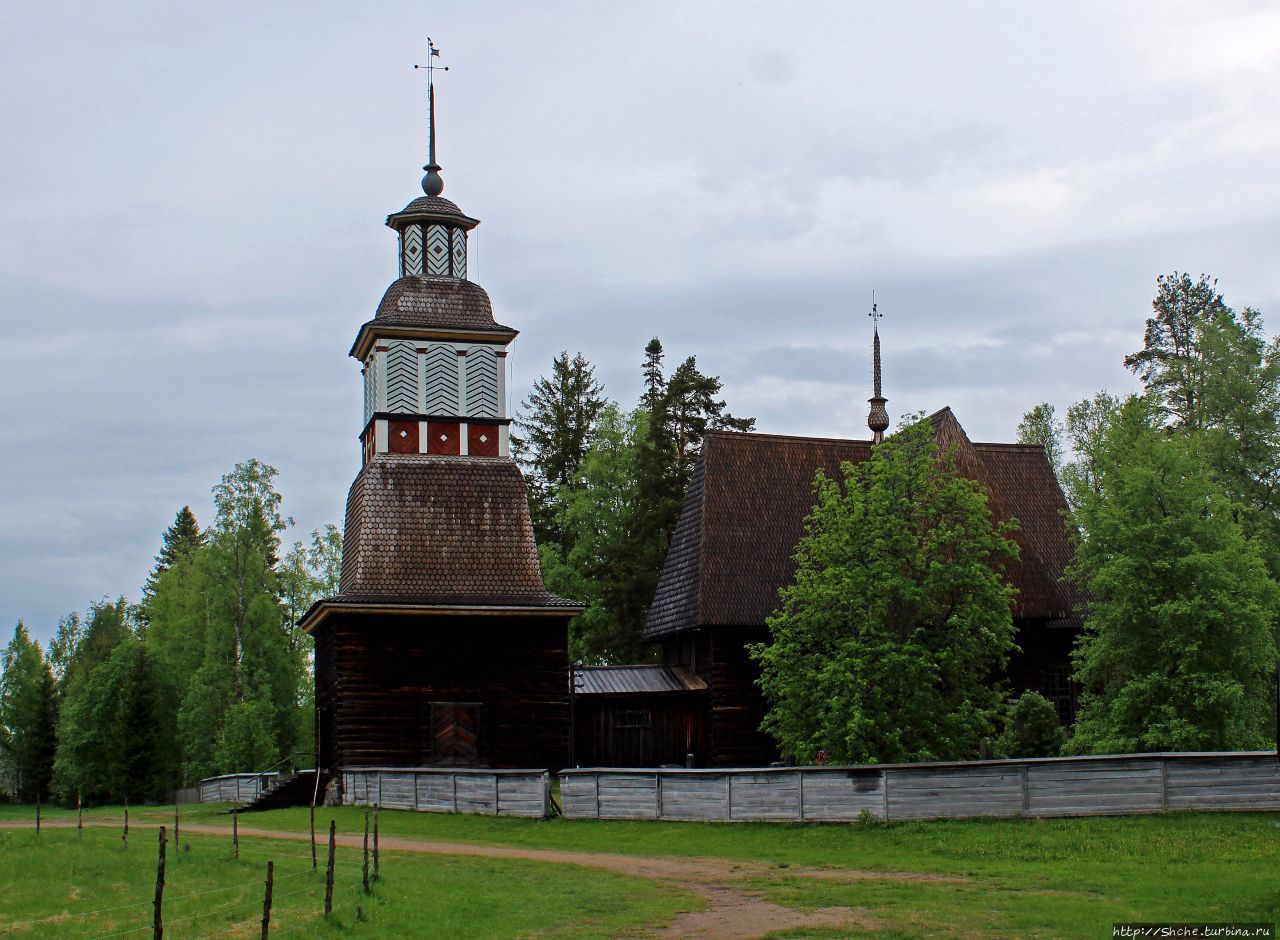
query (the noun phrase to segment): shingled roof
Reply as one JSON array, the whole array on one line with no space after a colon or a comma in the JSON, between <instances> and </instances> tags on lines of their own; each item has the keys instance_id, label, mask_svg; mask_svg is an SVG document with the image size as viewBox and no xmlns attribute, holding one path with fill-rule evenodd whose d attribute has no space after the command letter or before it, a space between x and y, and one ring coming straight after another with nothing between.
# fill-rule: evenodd
<instances>
[{"instance_id":1,"label":"shingled roof","mask_svg":"<svg viewBox=\"0 0 1280 940\"><path fill-rule=\"evenodd\" d=\"M582 605L550 593L543 583L529 514L524 481L515 462L504 458L380 454L368 462L352 484L348 498L339 595L320 604L383 606L564 609L571 614Z\"/></svg>"},{"instance_id":2,"label":"shingled roof","mask_svg":"<svg viewBox=\"0 0 1280 940\"><path fill-rule=\"evenodd\" d=\"M374 319L361 325L350 354L357 355L366 334L381 327L427 329L451 332L493 334L498 338L513 338L519 332L495 321L489 296L481 286L468 280L441 276L406 276L398 279L389 286L378 306Z\"/></svg>"},{"instance_id":3,"label":"shingled roof","mask_svg":"<svg viewBox=\"0 0 1280 940\"><path fill-rule=\"evenodd\" d=\"M829 476L838 476L841 462L861 462L870 456L872 442L729 432L710 432L690 482L670 550L647 619L645 634L651 638L701 626L760 626L778 605L778 591L794 577L794 553L813 503L813 482L819 467ZM1065 502L1042 448L1037 445L971 443L949 408L930 416L940 445L954 447L959 471L987 485L993 512L1000 518L1017 517L1021 527L1015 538L1021 547L1021 560L1010 565L1007 576L1018 589L1014 613L1017 618L1074 623L1072 610L1080 597L1061 577L1072 553L1064 516Z\"/></svg>"}]
</instances>

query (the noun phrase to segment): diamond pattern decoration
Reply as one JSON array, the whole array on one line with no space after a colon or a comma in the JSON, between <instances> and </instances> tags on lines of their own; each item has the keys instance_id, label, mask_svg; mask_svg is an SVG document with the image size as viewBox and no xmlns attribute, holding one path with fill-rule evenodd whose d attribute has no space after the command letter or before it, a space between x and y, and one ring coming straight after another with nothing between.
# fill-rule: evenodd
<instances>
[{"instance_id":1,"label":"diamond pattern decoration","mask_svg":"<svg viewBox=\"0 0 1280 940\"><path fill-rule=\"evenodd\" d=\"M450 274L450 249L448 228L443 225L433 224L428 226L426 245L426 273L430 275L442 275L446 276Z\"/></svg>"},{"instance_id":2,"label":"diamond pattern decoration","mask_svg":"<svg viewBox=\"0 0 1280 940\"><path fill-rule=\"evenodd\" d=\"M467 237L465 230L455 227L452 231L452 273L454 277L466 279L467 274L467 259L466 255Z\"/></svg>"},{"instance_id":3,"label":"diamond pattern decoration","mask_svg":"<svg viewBox=\"0 0 1280 940\"><path fill-rule=\"evenodd\" d=\"M401 276L419 275L423 274L422 231L420 225L415 224L405 227L402 238Z\"/></svg>"}]
</instances>

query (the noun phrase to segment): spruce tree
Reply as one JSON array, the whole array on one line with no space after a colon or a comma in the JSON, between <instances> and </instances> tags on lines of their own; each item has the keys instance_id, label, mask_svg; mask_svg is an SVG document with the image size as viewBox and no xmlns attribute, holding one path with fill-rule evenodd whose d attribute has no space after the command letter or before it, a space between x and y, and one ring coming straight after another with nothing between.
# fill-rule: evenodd
<instances>
[{"instance_id":1,"label":"spruce tree","mask_svg":"<svg viewBox=\"0 0 1280 940\"><path fill-rule=\"evenodd\" d=\"M9 643L4 650L0 676L0 741L11 777L7 788L19 800L28 802L48 798L56 743L57 704L53 677L40 645L32 640L23 623L19 622Z\"/></svg>"},{"instance_id":2,"label":"spruce tree","mask_svg":"<svg viewBox=\"0 0 1280 940\"><path fill-rule=\"evenodd\" d=\"M180 561L189 559L203 543L203 536L196 518L188 504L176 513L174 523L163 532L161 551L156 557L154 566L143 588L143 606L153 597L161 575Z\"/></svg>"},{"instance_id":3,"label":"spruce tree","mask_svg":"<svg viewBox=\"0 0 1280 940\"><path fill-rule=\"evenodd\" d=\"M535 533L540 543L549 539L562 542L554 521L559 494L580 487L579 468L590 443L593 429L606 403L603 386L595 379L593 367L580 352L571 359L565 350L553 359L551 375L540 377L522 406L512 443L518 460L531 473L530 492Z\"/></svg>"}]
</instances>

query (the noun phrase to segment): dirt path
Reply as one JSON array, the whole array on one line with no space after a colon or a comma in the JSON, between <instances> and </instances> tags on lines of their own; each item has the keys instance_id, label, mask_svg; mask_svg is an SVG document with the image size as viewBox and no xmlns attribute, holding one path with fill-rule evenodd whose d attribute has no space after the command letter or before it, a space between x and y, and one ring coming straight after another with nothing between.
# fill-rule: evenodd
<instances>
[{"instance_id":1,"label":"dirt path","mask_svg":"<svg viewBox=\"0 0 1280 940\"><path fill-rule=\"evenodd\" d=\"M653 937L758 938L779 930L819 927L845 928L855 932L885 926L854 908L836 907L804 911L773 903L745 883L751 880L770 877L809 878L847 882L866 880L953 881L962 880L926 874L839 869L777 868L764 863L713 858L659 857L447 842L381 836L380 848L390 851L522 860L598 868L629 876L660 880L693 892L707 900L704 910L682 912L671 925L648 932ZM309 833L256 828L240 825L240 836L308 842ZM182 832L230 837L232 829L228 826L186 822ZM363 836L343 834L335 839L342 846L360 848ZM30 822L0 822L0 828L34 828ZM74 823L59 820L44 823L49 828L74 828ZM138 820L136 828L156 828L156 824Z\"/></svg>"}]
</instances>

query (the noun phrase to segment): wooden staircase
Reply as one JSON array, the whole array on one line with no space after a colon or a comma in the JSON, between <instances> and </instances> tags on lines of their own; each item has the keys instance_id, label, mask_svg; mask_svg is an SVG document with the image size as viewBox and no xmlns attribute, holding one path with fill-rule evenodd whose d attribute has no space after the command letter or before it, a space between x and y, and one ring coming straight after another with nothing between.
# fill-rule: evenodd
<instances>
[{"instance_id":1,"label":"wooden staircase","mask_svg":"<svg viewBox=\"0 0 1280 940\"><path fill-rule=\"evenodd\" d=\"M276 783L264 790L251 802L240 808L239 812L261 811L296 806L309 806L315 796L318 802L322 801L329 775L321 771L318 792L316 786L317 770L301 770L291 775L280 778Z\"/></svg>"}]
</instances>

